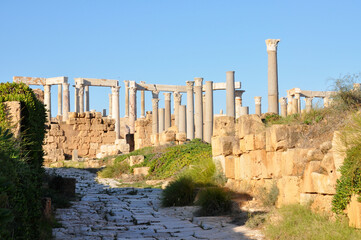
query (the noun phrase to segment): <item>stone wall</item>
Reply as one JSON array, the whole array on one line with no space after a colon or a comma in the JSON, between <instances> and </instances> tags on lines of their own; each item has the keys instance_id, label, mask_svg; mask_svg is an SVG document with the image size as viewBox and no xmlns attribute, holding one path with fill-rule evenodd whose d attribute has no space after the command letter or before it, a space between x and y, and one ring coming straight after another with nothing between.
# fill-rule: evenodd
<instances>
[{"instance_id":1,"label":"stone wall","mask_svg":"<svg viewBox=\"0 0 361 240\"><path fill-rule=\"evenodd\" d=\"M50 125L44 142L45 160L45 164L49 164L60 160L71 159L74 150L77 150L77 155L81 158L94 158L98 156L102 157L106 155L113 155L122 152L129 152L129 146L124 138L116 141L115 125L115 120L107 117L102 117L101 113L97 112L87 112L85 113L69 113L69 117L66 122L58 121L53 118ZM120 124L124 126L126 124Z\"/></svg>"},{"instance_id":2,"label":"stone wall","mask_svg":"<svg viewBox=\"0 0 361 240\"><path fill-rule=\"evenodd\" d=\"M21 102L15 101L7 101L9 102L4 102L4 108L7 120L10 124L12 126L11 130L14 135L15 138L19 137L21 129Z\"/></svg>"},{"instance_id":3,"label":"stone wall","mask_svg":"<svg viewBox=\"0 0 361 240\"><path fill-rule=\"evenodd\" d=\"M338 132L334 132L333 137L317 143L311 139L307 139L308 146L303 145L307 127L296 125L274 125L266 128L258 115L245 115L237 119L235 124L233 117L220 116L215 118L214 133L212 140L212 149L214 161L221 165L228 180L227 185L235 190L241 191L248 189L255 194L260 187L269 187L275 182L279 189L279 195L276 205L281 206L285 204L299 203L304 204L312 202L311 208L331 212L331 203L332 197L335 193L336 180L340 177L339 169L345 156L339 151L340 141Z\"/></svg>"}]
</instances>

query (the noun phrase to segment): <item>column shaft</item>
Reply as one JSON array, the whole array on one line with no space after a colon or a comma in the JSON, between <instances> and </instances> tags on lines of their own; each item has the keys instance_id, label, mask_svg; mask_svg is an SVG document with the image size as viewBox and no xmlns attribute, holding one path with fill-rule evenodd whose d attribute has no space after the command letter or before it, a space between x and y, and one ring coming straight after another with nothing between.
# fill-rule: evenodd
<instances>
[{"instance_id":1,"label":"column shaft","mask_svg":"<svg viewBox=\"0 0 361 240\"><path fill-rule=\"evenodd\" d=\"M124 81L125 87L125 117L129 117L129 81Z\"/></svg>"},{"instance_id":2,"label":"column shaft","mask_svg":"<svg viewBox=\"0 0 361 240\"><path fill-rule=\"evenodd\" d=\"M159 132L158 119L158 105L159 101L158 96L158 92L153 92L152 105L152 132L153 134L157 134Z\"/></svg>"},{"instance_id":3,"label":"column shaft","mask_svg":"<svg viewBox=\"0 0 361 240\"><path fill-rule=\"evenodd\" d=\"M279 99L278 86L278 80L277 59L277 45L280 40L278 39L267 39L266 41L268 57L268 112L272 112L278 114L279 114L278 97Z\"/></svg>"},{"instance_id":4,"label":"column shaft","mask_svg":"<svg viewBox=\"0 0 361 240\"><path fill-rule=\"evenodd\" d=\"M158 113L159 117L158 115L159 127L159 133L162 133L163 132L165 128L164 128L165 110L164 108L160 108L158 109Z\"/></svg>"},{"instance_id":5,"label":"column shaft","mask_svg":"<svg viewBox=\"0 0 361 240\"><path fill-rule=\"evenodd\" d=\"M247 106L242 106L240 109L240 114L241 116L246 115L250 114L249 113L249 107Z\"/></svg>"},{"instance_id":6,"label":"column shaft","mask_svg":"<svg viewBox=\"0 0 361 240\"><path fill-rule=\"evenodd\" d=\"M120 123L119 106L119 89L120 87L116 86L118 87L112 87L112 112L113 110L112 116L115 120L115 125L116 139L120 139Z\"/></svg>"},{"instance_id":7,"label":"column shaft","mask_svg":"<svg viewBox=\"0 0 361 240\"><path fill-rule=\"evenodd\" d=\"M44 85L44 102L47 113L48 122L50 123L51 121L51 85Z\"/></svg>"},{"instance_id":8,"label":"column shaft","mask_svg":"<svg viewBox=\"0 0 361 240\"><path fill-rule=\"evenodd\" d=\"M179 108L179 132L182 133L186 133L186 106L184 105L180 105Z\"/></svg>"},{"instance_id":9,"label":"column shaft","mask_svg":"<svg viewBox=\"0 0 361 240\"><path fill-rule=\"evenodd\" d=\"M186 113L187 119L187 139L191 139L190 140L194 139L194 103L193 88L194 82L192 81L188 81L186 82L187 88L187 115Z\"/></svg>"},{"instance_id":10,"label":"column shaft","mask_svg":"<svg viewBox=\"0 0 361 240\"><path fill-rule=\"evenodd\" d=\"M297 114L298 112L298 99L294 98L292 100L292 114Z\"/></svg>"},{"instance_id":11,"label":"column shaft","mask_svg":"<svg viewBox=\"0 0 361 240\"><path fill-rule=\"evenodd\" d=\"M311 112L312 108L312 102L313 98L306 97L305 99L306 105L305 103L306 107L305 105L306 108L306 112L308 113Z\"/></svg>"},{"instance_id":12,"label":"column shaft","mask_svg":"<svg viewBox=\"0 0 361 240\"><path fill-rule=\"evenodd\" d=\"M165 114L164 118L165 118L164 122L164 126L165 130L169 130L167 129L171 127L171 93L163 93L165 97Z\"/></svg>"},{"instance_id":13,"label":"column shaft","mask_svg":"<svg viewBox=\"0 0 361 240\"><path fill-rule=\"evenodd\" d=\"M179 129L179 107L181 103L181 100L182 94L178 92L174 92L173 97L174 95L174 107L175 123L176 127L177 125L178 131Z\"/></svg>"},{"instance_id":14,"label":"column shaft","mask_svg":"<svg viewBox=\"0 0 361 240\"><path fill-rule=\"evenodd\" d=\"M143 90L141 90L141 118L145 118L145 91Z\"/></svg>"},{"instance_id":15,"label":"column shaft","mask_svg":"<svg viewBox=\"0 0 361 240\"><path fill-rule=\"evenodd\" d=\"M69 85L70 84L66 83L61 84L63 85L63 108L62 113L63 115L62 120L65 121L68 119L68 112L70 111L69 106Z\"/></svg>"},{"instance_id":16,"label":"column shaft","mask_svg":"<svg viewBox=\"0 0 361 240\"><path fill-rule=\"evenodd\" d=\"M85 88L85 111L88 112L90 111L90 107L89 103L90 105L89 96L89 86L87 85L83 88Z\"/></svg>"},{"instance_id":17,"label":"column shaft","mask_svg":"<svg viewBox=\"0 0 361 240\"><path fill-rule=\"evenodd\" d=\"M199 138L199 139L203 140L203 101L202 86L203 78L195 78L195 84L194 88L195 96L195 138Z\"/></svg>"},{"instance_id":18,"label":"column shaft","mask_svg":"<svg viewBox=\"0 0 361 240\"><path fill-rule=\"evenodd\" d=\"M77 85L73 86L75 87L74 92L75 96L74 97L74 101L75 107L74 112L79 113L79 89Z\"/></svg>"},{"instance_id":19,"label":"column shaft","mask_svg":"<svg viewBox=\"0 0 361 240\"><path fill-rule=\"evenodd\" d=\"M230 71L226 72L226 115L228 116L235 117L235 95L234 76L235 71Z\"/></svg>"},{"instance_id":20,"label":"column shaft","mask_svg":"<svg viewBox=\"0 0 361 240\"><path fill-rule=\"evenodd\" d=\"M63 105L62 100L62 84L58 84L58 114L56 115L60 116L64 115L62 113L62 103Z\"/></svg>"},{"instance_id":21,"label":"column shaft","mask_svg":"<svg viewBox=\"0 0 361 240\"><path fill-rule=\"evenodd\" d=\"M287 102L287 98L283 97L280 98L281 111L281 115L282 117L286 117L287 115L288 109Z\"/></svg>"},{"instance_id":22,"label":"column shaft","mask_svg":"<svg viewBox=\"0 0 361 240\"><path fill-rule=\"evenodd\" d=\"M262 113L261 112L261 97L257 96L258 97L254 97L255 101L255 114L259 115L260 117Z\"/></svg>"},{"instance_id":23,"label":"column shaft","mask_svg":"<svg viewBox=\"0 0 361 240\"><path fill-rule=\"evenodd\" d=\"M135 129L136 113L136 91L137 91L136 87L133 87L133 86L129 88L129 123L130 133L133 134L135 133Z\"/></svg>"},{"instance_id":24,"label":"column shaft","mask_svg":"<svg viewBox=\"0 0 361 240\"><path fill-rule=\"evenodd\" d=\"M112 117L112 112L113 114L112 109L112 94L109 94L109 115L108 116Z\"/></svg>"},{"instance_id":25,"label":"column shaft","mask_svg":"<svg viewBox=\"0 0 361 240\"><path fill-rule=\"evenodd\" d=\"M205 88L205 127L204 132L205 130L205 136L204 140L209 143L211 143L211 139L213 135L213 82L211 81L206 81Z\"/></svg>"},{"instance_id":26,"label":"column shaft","mask_svg":"<svg viewBox=\"0 0 361 240\"><path fill-rule=\"evenodd\" d=\"M84 112L84 86L82 85L80 85L79 90L79 112L82 113Z\"/></svg>"}]
</instances>

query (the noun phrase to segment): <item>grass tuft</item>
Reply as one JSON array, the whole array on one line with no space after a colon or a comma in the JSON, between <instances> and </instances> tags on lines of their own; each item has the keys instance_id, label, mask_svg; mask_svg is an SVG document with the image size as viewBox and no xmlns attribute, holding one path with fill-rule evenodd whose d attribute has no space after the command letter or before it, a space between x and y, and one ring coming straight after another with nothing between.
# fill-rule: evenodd
<instances>
[{"instance_id":1,"label":"grass tuft","mask_svg":"<svg viewBox=\"0 0 361 240\"><path fill-rule=\"evenodd\" d=\"M181 177L176 180L170 183L167 187L162 193L162 207L181 206L192 205L195 198L195 185L192 179L188 177Z\"/></svg>"},{"instance_id":2,"label":"grass tuft","mask_svg":"<svg viewBox=\"0 0 361 240\"><path fill-rule=\"evenodd\" d=\"M201 207L196 213L196 215L203 216L214 216L223 215L231 213L232 208L231 193L222 188L218 187L210 187L208 188L202 189L199 193L199 197L197 201L196 200L196 205L199 205Z\"/></svg>"}]
</instances>

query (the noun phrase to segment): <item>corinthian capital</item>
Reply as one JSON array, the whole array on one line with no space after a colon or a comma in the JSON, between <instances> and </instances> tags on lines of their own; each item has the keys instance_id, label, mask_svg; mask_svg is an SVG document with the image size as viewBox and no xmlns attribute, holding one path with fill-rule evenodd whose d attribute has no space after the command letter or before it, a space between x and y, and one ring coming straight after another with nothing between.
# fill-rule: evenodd
<instances>
[{"instance_id":1,"label":"corinthian capital","mask_svg":"<svg viewBox=\"0 0 361 240\"><path fill-rule=\"evenodd\" d=\"M188 90L193 90L194 82L195 81L186 81L187 89Z\"/></svg>"},{"instance_id":2,"label":"corinthian capital","mask_svg":"<svg viewBox=\"0 0 361 240\"><path fill-rule=\"evenodd\" d=\"M174 100L175 102L179 102L180 103L181 102L182 94L178 92L174 92Z\"/></svg>"},{"instance_id":3,"label":"corinthian capital","mask_svg":"<svg viewBox=\"0 0 361 240\"><path fill-rule=\"evenodd\" d=\"M267 52L272 51L277 51L277 46L279 41L280 43L280 39L269 39L265 40L267 48Z\"/></svg>"}]
</instances>

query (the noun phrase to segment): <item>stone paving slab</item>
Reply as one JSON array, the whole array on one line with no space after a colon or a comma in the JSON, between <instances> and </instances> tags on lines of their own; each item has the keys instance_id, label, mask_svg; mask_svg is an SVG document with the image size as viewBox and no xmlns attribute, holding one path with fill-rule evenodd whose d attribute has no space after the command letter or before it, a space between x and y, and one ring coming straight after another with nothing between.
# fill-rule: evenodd
<instances>
[{"instance_id":1,"label":"stone paving slab","mask_svg":"<svg viewBox=\"0 0 361 240\"><path fill-rule=\"evenodd\" d=\"M56 212L56 217L61 224L60 228L53 229L54 239L65 240L92 240L153 239L185 239L189 240L196 239L221 239L260 240L264 238L259 231L249 229L244 226L237 226L230 223L230 217L194 217L193 214L195 207L186 207L160 208L160 201L161 189L150 189L116 188L116 184L111 180L113 188L104 184L104 180L101 184L96 181L96 175L85 170L66 168L52 169L46 169L47 172L57 174L64 177L76 178L76 193L81 195L81 200L73 202L71 207L67 209L58 209Z\"/></svg>"}]
</instances>

